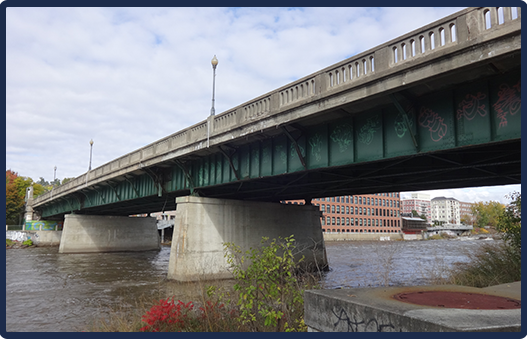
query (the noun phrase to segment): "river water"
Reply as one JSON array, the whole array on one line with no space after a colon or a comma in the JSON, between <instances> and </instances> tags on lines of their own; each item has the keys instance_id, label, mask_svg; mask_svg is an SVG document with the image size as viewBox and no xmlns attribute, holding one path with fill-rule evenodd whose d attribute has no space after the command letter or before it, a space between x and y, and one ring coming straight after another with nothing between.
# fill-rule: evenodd
<instances>
[{"instance_id":1,"label":"river water","mask_svg":"<svg viewBox=\"0 0 527 339\"><path fill-rule=\"evenodd\" d=\"M6 250L6 332L65 332L86 330L95 318L103 316L112 308L131 307L138 300L150 301L159 297L194 295L200 288L195 284L174 282L166 280L171 247L163 247L157 251L85 254L58 254L58 247L31 248ZM481 246L490 240L450 240L420 241L365 241L327 242L326 247L330 268L322 280L323 287L329 289L338 288L433 284L434 280L445 276L445 271L457 263L464 263Z\"/></svg>"}]
</instances>

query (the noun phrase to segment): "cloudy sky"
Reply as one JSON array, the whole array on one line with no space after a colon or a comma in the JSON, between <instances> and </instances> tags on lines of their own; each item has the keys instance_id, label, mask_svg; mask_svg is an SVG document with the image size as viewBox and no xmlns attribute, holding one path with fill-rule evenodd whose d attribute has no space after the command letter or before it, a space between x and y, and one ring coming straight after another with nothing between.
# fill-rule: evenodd
<instances>
[{"instance_id":1,"label":"cloudy sky","mask_svg":"<svg viewBox=\"0 0 527 339\"><path fill-rule=\"evenodd\" d=\"M197 8L39 8L7 7L6 12L6 168L37 181L41 176L49 181L53 180L55 165L57 178L76 177L86 172L89 166L90 140L94 140L92 169L118 157L206 119L210 113L212 85L211 59L215 54L219 61L216 79L216 114L220 113L307 75L462 9L453 8ZM453 196L463 201L493 200L504 201L504 195L521 186L512 187L438 191L430 192L432 196Z\"/></svg>"}]
</instances>

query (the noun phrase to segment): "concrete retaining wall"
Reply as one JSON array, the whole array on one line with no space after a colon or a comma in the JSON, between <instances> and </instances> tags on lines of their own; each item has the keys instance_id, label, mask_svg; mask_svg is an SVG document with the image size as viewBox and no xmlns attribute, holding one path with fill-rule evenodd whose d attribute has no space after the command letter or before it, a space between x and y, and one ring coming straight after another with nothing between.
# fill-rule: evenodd
<instances>
[{"instance_id":1,"label":"concrete retaining wall","mask_svg":"<svg viewBox=\"0 0 527 339\"><path fill-rule=\"evenodd\" d=\"M428 291L435 291L454 292L468 294L481 294L513 299L521 301L521 282L484 288L480 288L452 285L364 288L325 290L307 290L304 294L304 319L309 332L498 332L521 331L521 308L511 309L482 309L448 308L433 306L426 306L397 300L393 296L399 293L420 293Z\"/></svg>"},{"instance_id":2,"label":"concrete retaining wall","mask_svg":"<svg viewBox=\"0 0 527 339\"><path fill-rule=\"evenodd\" d=\"M6 231L6 239L23 242L29 239L37 246L59 246L62 234L62 231Z\"/></svg>"},{"instance_id":3,"label":"concrete retaining wall","mask_svg":"<svg viewBox=\"0 0 527 339\"><path fill-rule=\"evenodd\" d=\"M101 252L130 251L142 251L160 249L160 241L155 218L148 217L144 218L136 217L106 216L82 215L69 214L65 216L64 227L59 249L59 253L78 253Z\"/></svg>"},{"instance_id":4,"label":"concrete retaining wall","mask_svg":"<svg viewBox=\"0 0 527 339\"><path fill-rule=\"evenodd\" d=\"M261 240L264 236L273 239L294 235L300 255L304 255L307 263L326 265L327 261L320 222L320 214L318 207L301 205L287 205L276 203L267 203L193 197L188 197L177 198L177 209L169 265L168 278L181 281L193 281L201 279L215 279L232 278L232 274L227 270L228 266L224 256L224 243L232 243L241 247L243 251L260 246Z\"/></svg>"}]
</instances>

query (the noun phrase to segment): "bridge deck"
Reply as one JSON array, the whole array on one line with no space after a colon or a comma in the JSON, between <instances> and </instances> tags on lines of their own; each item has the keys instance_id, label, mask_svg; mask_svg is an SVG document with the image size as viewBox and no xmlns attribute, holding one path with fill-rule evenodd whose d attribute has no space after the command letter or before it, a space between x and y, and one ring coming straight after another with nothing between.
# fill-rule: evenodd
<instances>
[{"instance_id":1,"label":"bridge deck","mask_svg":"<svg viewBox=\"0 0 527 339\"><path fill-rule=\"evenodd\" d=\"M72 212L123 215L174 209L174 197L193 193L210 197L272 201L346 194L354 194L521 183L521 104L520 81L521 53L521 10L517 8L517 19L507 7L502 24L498 21L496 7L466 9L322 70L160 140L99 167L54 190L35 199L34 207L46 217ZM485 27L485 16L490 14L492 27Z\"/></svg>"}]
</instances>

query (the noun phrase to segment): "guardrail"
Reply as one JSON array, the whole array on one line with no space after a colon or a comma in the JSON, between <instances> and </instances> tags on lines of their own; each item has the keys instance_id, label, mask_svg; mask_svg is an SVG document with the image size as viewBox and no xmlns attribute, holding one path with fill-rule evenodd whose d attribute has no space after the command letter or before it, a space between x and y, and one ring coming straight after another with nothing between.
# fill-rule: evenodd
<instances>
[{"instance_id":1,"label":"guardrail","mask_svg":"<svg viewBox=\"0 0 527 339\"><path fill-rule=\"evenodd\" d=\"M308 103L313 100L332 94L336 91L369 81L375 80L375 76L384 71L402 68L412 61L417 62L422 58L439 53L449 47L475 39L482 35L509 25L517 25L521 28L521 7L480 7L465 9L364 52L282 87L164 138L94 169L55 189L53 193L45 193L36 198L33 205L38 205L55 196L67 194L68 191L77 189L87 185L90 181L118 170L143 167L142 163L155 157L169 153L187 146L192 143L198 143L193 150L201 149L204 140L255 121L262 117L273 115Z\"/></svg>"}]
</instances>

